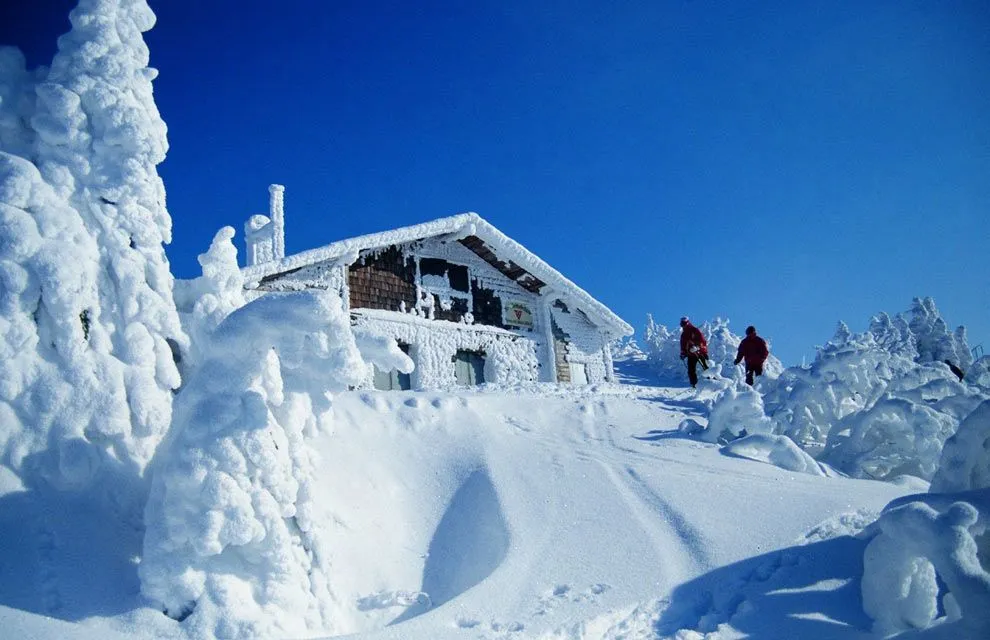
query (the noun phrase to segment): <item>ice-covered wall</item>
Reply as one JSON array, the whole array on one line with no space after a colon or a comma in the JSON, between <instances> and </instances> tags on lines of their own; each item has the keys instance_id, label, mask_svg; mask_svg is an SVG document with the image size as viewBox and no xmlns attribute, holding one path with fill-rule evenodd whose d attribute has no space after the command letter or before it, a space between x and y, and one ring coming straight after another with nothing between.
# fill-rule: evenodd
<instances>
[{"instance_id":1,"label":"ice-covered wall","mask_svg":"<svg viewBox=\"0 0 990 640\"><path fill-rule=\"evenodd\" d=\"M440 320L431 320L411 314L378 310L351 311L357 327L411 345L410 355L416 366L411 375L412 387L419 389L442 389L457 386L453 359L458 350L480 351L485 353L485 382L501 385L510 385L538 380L540 367L537 355L545 348L537 339L525 337L509 330L481 325L468 325ZM371 386L370 377L366 383Z\"/></svg>"},{"instance_id":2,"label":"ice-covered wall","mask_svg":"<svg viewBox=\"0 0 990 640\"><path fill-rule=\"evenodd\" d=\"M592 324L586 315L578 309L567 307L566 311L558 306L548 307L555 323L567 336L568 345L564 358L568 364L584 365L588 383L599 383L612 379L611 361L607 354L607 338L599 328Z\"/></svg>"},{"instance_id":3,"label":"ice-covered wall","mask_svg":"<svg viewBox=\"0 0 990 640\"><path fill-rule=\"evenodd\" d=\"M469 279L476 280L481 287L491 290L501 301L504 309L508 303L517 302L524 304L532 311L533 325L531 329L512 329L533 342L540 365L540 380L555 381L553 362L554 354L549 340L551 305L557 298L551 291L548 295L538 295L527 290L490 265L468 248L457 242L444 242L439 239L429 239L408 248L419 258L437 258L469 267ZM555 322L567 335L568 347L564 356L566 361L585 365L589 383L602 382L612 378L611 364L605 355L606 338L601 329L595 326L584 313L568 304L568 312L556 308L552 313ZM464 297L464 293L444 289L441 283L426 281L426 288L432 293L457 296Z\"/></svg>"}]
</instances>

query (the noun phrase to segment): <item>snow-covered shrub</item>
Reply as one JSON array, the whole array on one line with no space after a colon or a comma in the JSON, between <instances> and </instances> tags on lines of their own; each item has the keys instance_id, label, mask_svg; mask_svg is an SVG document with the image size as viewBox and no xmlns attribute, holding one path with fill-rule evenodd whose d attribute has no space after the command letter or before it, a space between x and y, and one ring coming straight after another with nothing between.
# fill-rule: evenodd
<instances>
[{"instance_id":1,"label":"snow-covered shrub","mask_svg":"<svg viewBox=\"0 0 990 640\"><path fill-rule=\"evenodd\" d=\"M843 429L829 434L826 449L821 458L830 464L856 477L879 479L893 478L902 475L910 475L930 481L938 466L943 444L954 431L959 423L955 417L931 407L887 394L868 408L850 415L841 424Z\"/></svg>"},{"instance_id":2,"label":"snow-covered shrub","mask_svg":"<svg viewBox=\"0 0 990 640\"><path fill-rule=\"evenodd\" d=\"M715 442L722 436L732 438L747 434L770 433L772 429L772 422L765 414L761 396L756 390L742 382L737 382L726 388L716 400L710 412L707 429L701 434L701 438L709 442Z\"/></svg>"},{"instance_id":3,"label":"snow-covered shrub","mask_svg":"<svg viewBox=\"0 0 990 640\"><path fill-rule=\"evenodd\" d=\"M945 442L938 469L932 481L930 491L934 493L950 493L974 489L990 488L990 399L978 406L959 426L956 432Z\"/></svg>"},{"instance_id":4,"label":"snow-covered shrub","mask_svg":"<svg viewBox=\"0 0 990 640\"><path fill-rule=\"evenodd\" d=\"M184 626L193 636L235 638L309 635L329 627L326 554L321 547L321 530L312 517L312 486L317 462L305 438L328 426L329 394L361 381L366 374L339 298L329 291L267 294L228 315L203 348L203 358L176 399L173 427L155 462L151 494L147 505L144 557L139 569L143 593L175 618L185 619Z\"/></svg>"},{"instance_id":5,"label":"snow-covered shrub","mask_svg":"<svg viewBox=\"0 0 990 640\"><path fill-rule=\"evenodd\" d=\"M823 446L829 434L842 419L873 404L893 377L914 368L913 361L901 356L892 355L879 346L871 332L853 335L844 323L840 323L832 340L819 349L815 360L807 367L793 367L786 369L766 394L764 403L775 424L775 431L790 437L802 446L816 445Z\"/></svg>"},{"instance_id":6,"label":"snow-covered shrub","mask_svg":"<svg viewBox=\"0 0 990 640\"><path fill-rule=\"evenodd\" d=\"M934 476L945 440L956 431L960 422L988 395L976 385L962 384L945 361L967 351L964 328L950 334L930 298L915 301L910 322L902 313L892 318L882 313L873 318L867 331L855 335L841 322L833 339L820 349L810 366L789 368L771 385L764 398L765 409L774 422L774 432L787 435L805 448L818 452L815 457L854 477L888 479L905 474L928 480Z\"/></svg>"},{"instance_id":7,"label":"snow-covered shrub","mask_svg":"<svg viewBox=\"0 0 990 640\"><path fill-rule=\"evenodd\" d=\"M939 577L948 591L941 597L946 619L939 622L959 624L957 637L978 637L970 632L984 633L990 626L990 575L980 563L974 536L985 531L986 523L979 524L979 511L969 503L959 501L939 511L922 502L912 502L887 509L872 527L877 532L864 551L864 573L861 584L864 610L874 619L874 632L883 637L909 630L927 628L935 622L939 611Z\"/></svg>"},{"instance_id":8,"label":"snow-covered shrub","mask_svg":"<svg viewBox=\"0 0 990 640\"><path fill-rule=\"evenodd\" d=\"M663 378L685 379L685 364L680 358L680 328L669 329L664 325L656 323L649 314L644 336L644 345L651 367ZM729 330L729 321L720 318L702 323L699 328L705 336L708 343L710 375L725 375L729 372L734 372L733 365L741 338ZM771 353L764 366L764 376L771 379L777 377L783 370L782 362ZM768 343L772 347L771 341L764 337Z\"/></svg>"}]
</instances>

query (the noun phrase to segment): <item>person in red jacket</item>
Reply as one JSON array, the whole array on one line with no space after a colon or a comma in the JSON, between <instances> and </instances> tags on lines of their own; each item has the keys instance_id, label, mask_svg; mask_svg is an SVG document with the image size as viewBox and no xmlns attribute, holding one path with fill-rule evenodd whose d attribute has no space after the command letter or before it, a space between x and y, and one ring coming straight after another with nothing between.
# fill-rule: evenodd
<instances>
[{"instance_id":1,"label":"person in red jacket","mask_svg":"<svg viewBox=\"0 0 990 640\"><path fill-rule=\"evenodd\" d=\"M691 324L688 317L684 316L679 320L682 331L680 339L680 356L681 360L687 359L688 376L692 387L696 387L698 381L697 366L699 362L704 370L708 369L707 357L708 358L707 342L703 334L698 328Z\"/></svg>"},{"instance_id":2,"label":"person in red jacket","mask_svg":"<svg viewBox=\"0 0 990 640\"><path fill-rule=\"evenodd\" d=\"M754 382L754 375L759 376L763 374L763 365L769 355L769 351L766 342L758 336L754 325L746 328L746 335L740 343L734 364L738 365L741 361L745 359L746 383L752 386Z\"/></svg>"}]
</instances>

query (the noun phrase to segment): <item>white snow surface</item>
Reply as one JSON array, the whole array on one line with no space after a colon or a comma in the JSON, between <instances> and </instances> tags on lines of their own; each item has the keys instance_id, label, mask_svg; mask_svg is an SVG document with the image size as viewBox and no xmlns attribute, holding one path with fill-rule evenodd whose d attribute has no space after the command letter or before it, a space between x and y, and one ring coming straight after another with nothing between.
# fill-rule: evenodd
<instances>
[{"instance_id":1,"label":"white snow surface","mask_svg":"<svg viewBox=\"0 0 990 640\"><path fill-rule=\"evenodd\" d=\"M323 617L307 631L373 638L569 638L674 637L679 631L720 634L711 637L827 637L870 629L856 588L866 541L850 538L905 489L889 483L813 476L721 454L718 446L683 436L675 427L687 415L703 421L707 397L679 388L606 387L567 391L548 385L485 393L337 392L328 428L313 428L303 436L312 450L307 503L313 531L319 531L322 555L309 561L324 568ZM259 499L239 502L202 503L224 496L254 496L271 476L292 485L284 470L297 468L284 457L272 462L282 475L256 474L252 463L229 479L231 494L188 489L157 507L160 489L153 491L141 574L161 571L168 591L213 580L202 592L238 603L205 632L192 615L180 624L167 618L138 596L132 547L118 560L112 538L92 552L106 564L92 563L84 579L73 566L71 529L97 525L80 509L62 526L52 506L35 504L31 492L13 491L4 498L21 506L17 518L3 520L4 539L17 541L17 562L25 575L47 575L42 584L3 581L0 603L45 615L157 636L246 637L263 628L265 637L299 636L299 629L280 635L277 626L252 626L263 607L251 601L263 592L294 607L305 600L298 577L272 591L272 557L306 559L305 544L287 543L285 555L264 551L283 537L258 538ZM199 436L176 434L155 483L180 489L200 473L218 480L195 486L218 486L235 451L255 451L259 461L295 455L288 428L274 408L259 428L231 413L210 435L188 416L198 415L206 427L216 405L192 380L180 395L175 415ZM304 535L288 526L290 490L262 520L292 539ZM223 548L191 548L204 538L218 541ZM157 523L171 522L167 539ZM804 593L781 601L778 592ZM27 535L55 530L44 539Z\"/></svg>"},{"instance_id":2,"label":"white snow surface","mask_svg":"<svg viewBox=\"0 0 990 640\"><path fill-rule=\"evenodd\" d=\"M141 35L155 23L146 0L80 0L51 67L28 71L18 51L0 49L0 513L0 634L20 638L287 638L340 636L381 639L855 638L864 637L982 638L990 636L990 477L988 360L972 363L963 327L951 332L930 298L917 298L907 314L879 314L861 335L842 324L811 365L783 370L773 358L752 389L730 365L738 340L723 319L704 324L713 363L696 390L685 389L674 333L650 321L645 354L627 344L615 360L622 385L489 384L478 390L391 392L349 390L370 377L369 362L408 372L413 363L392 340L352 327L339 299L328 291L287 292L244 301L243 278L328 259L356 259L359 248L439 234L477 235L624 336L631 328L557 272L473 213L366 237L240 272L230 228L222 229L201 259L204 275L175 293L162 246L172 229L156 168L166 152L165 126L152 99L149 53ZM961 382L944 361L967 372Z\"/></svg>"}]
</instances>

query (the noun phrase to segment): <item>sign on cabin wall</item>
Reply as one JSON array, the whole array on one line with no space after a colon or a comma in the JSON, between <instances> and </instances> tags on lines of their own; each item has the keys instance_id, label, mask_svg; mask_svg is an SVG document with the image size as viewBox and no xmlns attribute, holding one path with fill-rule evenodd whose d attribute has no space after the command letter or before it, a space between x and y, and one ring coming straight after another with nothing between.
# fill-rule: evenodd
<instances>
[{"instance_id":1,"label":"sign on cabin wall","mask_svg":"<svg viewBox=\"0 0 990 640\"><path fill-rule=\"evenodd\" d=\"M503 305L503 323L511 326L531 328L533 324L532 314L529 308L526 304L519 302L505 302Z\"/></svg>"}]
</instances>

